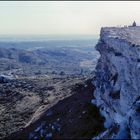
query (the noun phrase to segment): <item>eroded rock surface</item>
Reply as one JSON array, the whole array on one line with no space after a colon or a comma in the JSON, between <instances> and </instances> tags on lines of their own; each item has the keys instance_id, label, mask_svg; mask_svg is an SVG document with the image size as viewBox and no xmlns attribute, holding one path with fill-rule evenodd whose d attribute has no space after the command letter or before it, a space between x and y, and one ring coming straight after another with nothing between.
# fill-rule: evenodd
<instances>
[{"instance_id":1,"label":"eroded rock surface","mask_svg":"<svg viewBox=\"0 0 140 140\"><path fill-rule=\"evenodd\" d=\"M96 88L94 95L96 99L92 99L92 103L97 105L100 109L101 112L106 119L104 124L107 130L95 138L121 138L119 139L125 138L140 139L140 27L128 27L120 28L112 27L110 28L106 27L101 29L100 39L97 45L96 44L96 48L100 53L100 58L96 67L96 76L93 83Z\"/></svg>"}]
</instances>

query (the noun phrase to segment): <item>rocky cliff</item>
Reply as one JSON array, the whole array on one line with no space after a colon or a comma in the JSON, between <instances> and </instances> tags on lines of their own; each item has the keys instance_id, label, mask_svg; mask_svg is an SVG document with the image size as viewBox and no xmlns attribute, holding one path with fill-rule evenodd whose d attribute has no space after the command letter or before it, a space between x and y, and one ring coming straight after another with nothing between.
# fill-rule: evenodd
<instances>
[{"instance_id":1,"label":"rocky cliff","mask_svg":"<svg viewBox=\"0 0 140 140\"><path fill-rule=\"evenodd\" d=\"M92 100L92 103L97 105L100 109L100 111L106 120L104 126L108 129L95 138L113 138L120 139L125 138L140 139L140 27L124 27L123 28L111 27L110 28L106 27L101 29L100 38L97 45L96 44L96 48L100 53L100 57L97 64L96 69L96 75L93 83L96 88L94 93L95 99Z\"/></svg>"}]
</instances>

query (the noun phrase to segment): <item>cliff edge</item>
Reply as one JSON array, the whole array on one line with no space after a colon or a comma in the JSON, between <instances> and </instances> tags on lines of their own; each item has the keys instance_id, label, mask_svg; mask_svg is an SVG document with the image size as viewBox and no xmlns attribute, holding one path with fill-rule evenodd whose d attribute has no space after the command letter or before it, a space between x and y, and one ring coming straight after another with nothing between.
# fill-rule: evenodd
<instances>
[{"instance_id":1,"label":"cliff edge","mask_svg":"<svg viewBox=\"0 0 140 140\"><path fill-rule=\"evenodd\" d=\"M99 107L102 114L106 120L104 125L107 129L102 133L95 138L113 138L120 139L125 138L140 139L140 27L136 26L137 27L125 27L121 28L113 27L109 27L101 28L100 38L97 45L96 44L96 48L100 53L100 57L97 64L96 69L96 75L93 83L96 88L94 93L95 99L92 100L92 103Z\"/></svg>"}]
</instances>

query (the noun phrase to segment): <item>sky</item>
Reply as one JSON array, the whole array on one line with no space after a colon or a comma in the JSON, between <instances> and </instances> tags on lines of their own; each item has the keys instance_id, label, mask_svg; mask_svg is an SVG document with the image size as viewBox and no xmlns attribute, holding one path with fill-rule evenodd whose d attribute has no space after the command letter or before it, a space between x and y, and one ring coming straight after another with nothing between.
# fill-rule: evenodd
<instances>
[{"instance_id":1,"label":"sky","mask_svg":"<svg viewBox=\"0 0 140 140\"><path fill-rule=\"evenodd\" d=\"M110 26L119 26L130 25L135 20L140 25L140 1L102 1L45 1L4 1L0 1L0 34L11 35L11 34L32 35L70 35L94 35L99 34L101 27Z\"/></svg>"}]
</instances>

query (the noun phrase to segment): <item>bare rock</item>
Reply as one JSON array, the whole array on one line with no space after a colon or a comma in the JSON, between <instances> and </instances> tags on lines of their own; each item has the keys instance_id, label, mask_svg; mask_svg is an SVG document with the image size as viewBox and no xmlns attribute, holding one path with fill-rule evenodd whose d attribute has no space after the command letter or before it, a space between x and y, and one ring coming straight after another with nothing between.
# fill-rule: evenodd
<instances>
[{"instance_id":1,"label":"bare rock","mask_svg":"<svg viewBox=\"0 0 140 140\"><path fill-rule=\"evenodd\" d=\"M117 124L119 127L117 134L110 136L112 137L106 135L106 138L118 138L120 139L125 138L140 139L140 82L140 27L136 26L137 27L126 27L122 28L110 27L111 28L106 27L101 29L100 39L97 45L96 44L96 48L100 53L100 58L96 67L96 77L93 82L96 89L94 94L96 99L92 100L92 103L96 104L99 107L102 114L106 119L105 126L107 129L111 128L113 124Z\"/></svg>"}]
</instances>

